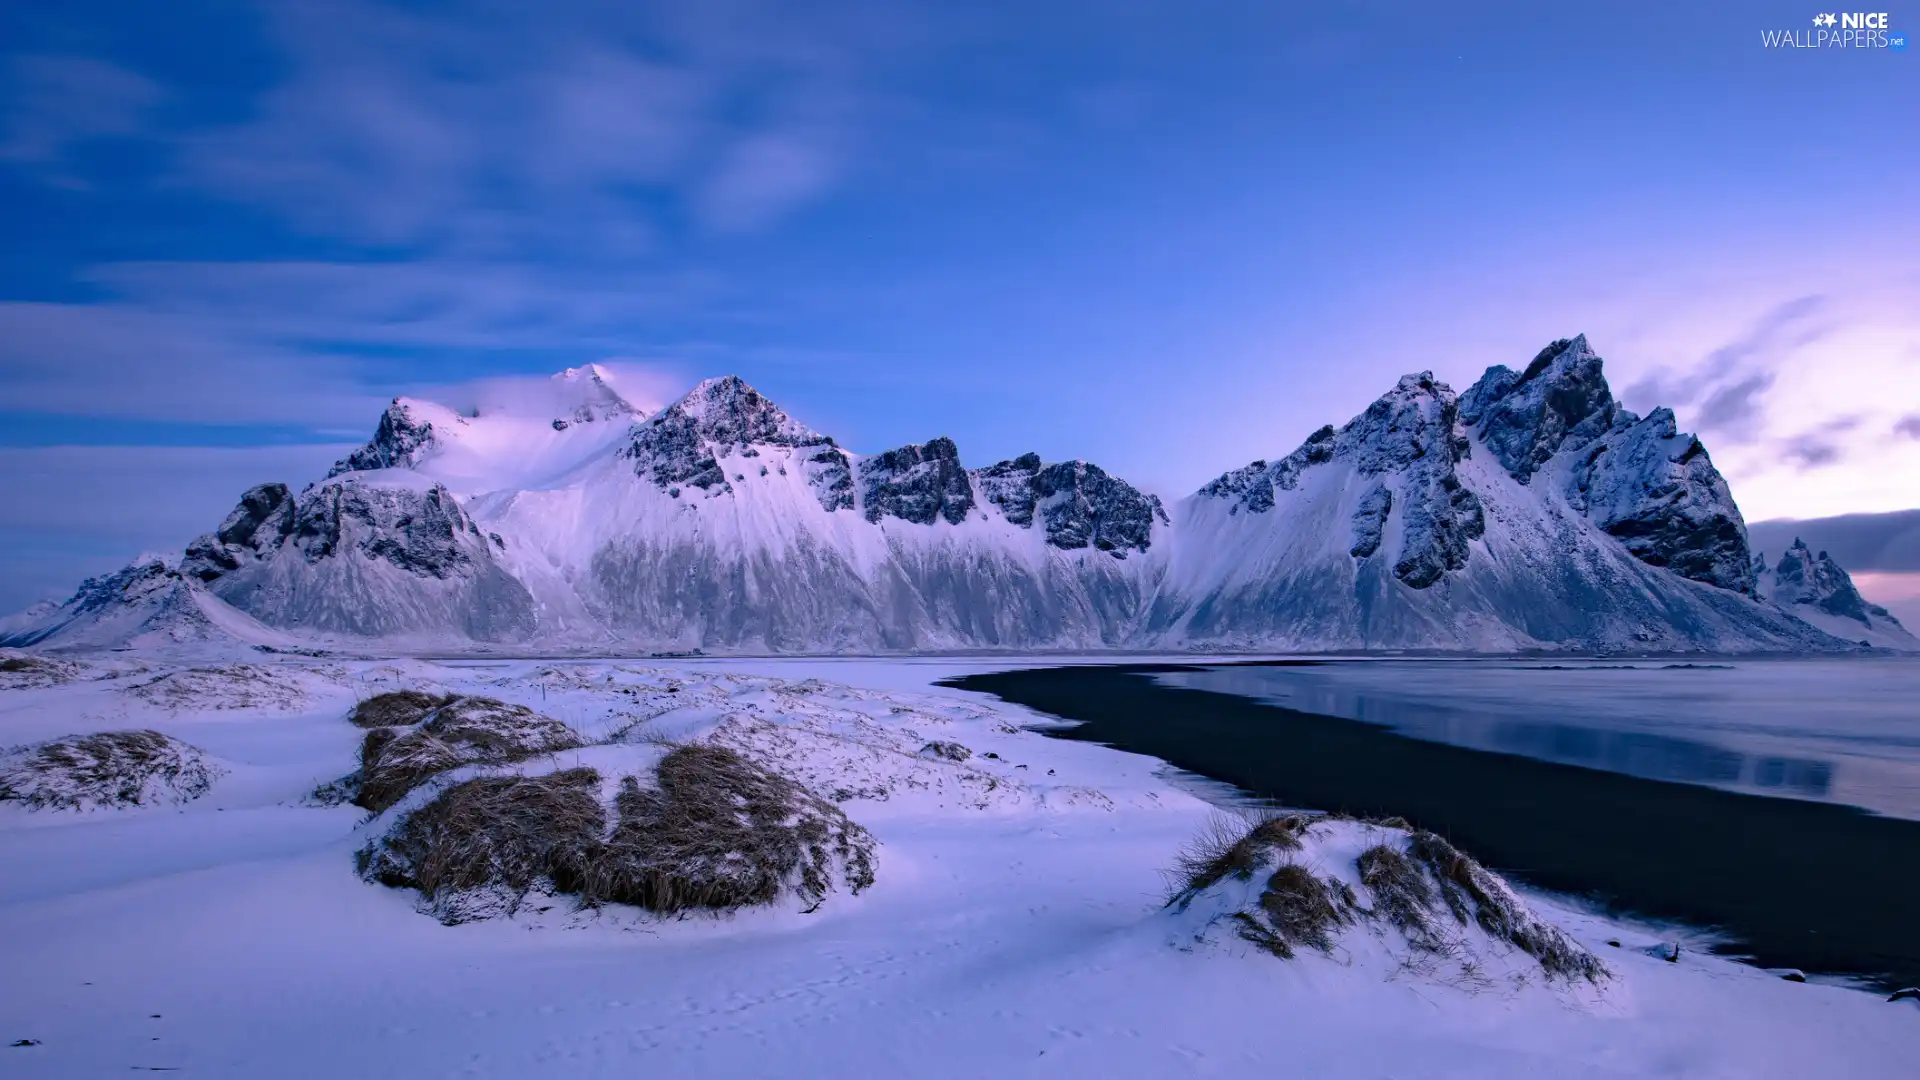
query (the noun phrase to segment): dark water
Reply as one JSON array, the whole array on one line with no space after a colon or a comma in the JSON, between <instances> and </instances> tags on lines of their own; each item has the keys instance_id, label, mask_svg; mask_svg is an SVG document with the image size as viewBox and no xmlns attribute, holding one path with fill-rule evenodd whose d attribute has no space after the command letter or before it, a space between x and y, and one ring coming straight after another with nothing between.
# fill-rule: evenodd
<instances>
[{"instance_id":1,"label":"dark water","mask_svg":"<svg viewBox=\"0 0 1920 1080\"><path fill-rule=\"evenodd\" d=\"M1173 664L1012 671L966 676L946 685L988 694L1081 724L1048 733L1140 753L1286 805L1376 816L1398 815L1448 837L1489 865L1537 887L1591 898L1612 910L1714 929L1728 942L1724 949L1768 966L1856 976L1882 986L1920 984L1920 823L1833 803L1767 796L1408 736L1382 725L1292 709L1241 695L1169 684L1207 669ZM1727 770L1709 761L1685 769ZM1655 748L1654 758L1672 756L1672 748Z\"/></svg>"}]
</instances>

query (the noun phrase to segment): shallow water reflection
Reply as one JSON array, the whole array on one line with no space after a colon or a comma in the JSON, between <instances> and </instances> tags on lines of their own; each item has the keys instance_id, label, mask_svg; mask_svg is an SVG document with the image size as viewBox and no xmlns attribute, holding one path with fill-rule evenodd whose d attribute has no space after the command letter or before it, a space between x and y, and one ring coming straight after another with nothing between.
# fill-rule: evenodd
<instances>
[{"instance_id":1,"label":"shallow water reflection","mask_svg":"<svg viewBox=\"0 0 1920 1080\"><path fill-rule=\"evenodd\" d=\"M1707 665L1483 661L1335 661L1264 667L1226 665L1157 676L1163 684L1236 694L1298 710L1379 724L1416 738L1667 781L1703 784L1762 794L1846 802L1897 816L1920 818L1920 664L1912 660L1756 660Z\"/></svg>"}]
</instances>

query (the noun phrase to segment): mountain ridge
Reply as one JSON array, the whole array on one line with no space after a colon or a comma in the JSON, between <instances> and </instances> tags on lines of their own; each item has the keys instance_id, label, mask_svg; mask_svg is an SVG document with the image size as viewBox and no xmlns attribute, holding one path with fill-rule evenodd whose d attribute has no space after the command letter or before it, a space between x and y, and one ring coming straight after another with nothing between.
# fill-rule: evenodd
<instances>
[{"instance_id":1,"label":"mountain ridge","mask_svg":"<svg viewBox=\"0 0 1920 1080\"><path fill-rule=\"evenodd\" d=\"M506 416L399 397L384 412L371 440L298 494L280 482L255 486L214 531L190 543L177 567L180 586L274 633L307 639L561 648L843 652L974 649L1327 649L1787 651L1852 647L1828 608L1853 585L1830 559L1816 566L1820 599L1777 590L1783 572L1757 566L1733 495L1702 444L1660 408L1641 418L1613 400L1599 355L1579 336L1553 341L1520 370L1494 366L1461 395L1428 371L1407 375L1343 427L1322 426L1287 456L1228 471L1172 505L1085 460L1046 463L1033 453L971 469L948 436L870 454L855 453L797 420L737 376L708 379L655 413L628 405L592 367L557 374L546 399ZM53 614L11 619L0 643L59 642L101 609L76 597ZM1913 638L1883 611L1861 627L1876 644L1905 647Z\"/></svg>"}]
</instances>

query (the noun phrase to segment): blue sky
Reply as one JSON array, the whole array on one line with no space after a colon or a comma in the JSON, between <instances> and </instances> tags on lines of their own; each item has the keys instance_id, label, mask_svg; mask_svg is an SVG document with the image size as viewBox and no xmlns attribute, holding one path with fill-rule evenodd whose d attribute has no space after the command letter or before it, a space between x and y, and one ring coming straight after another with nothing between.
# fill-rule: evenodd
<instances>
[{"instance_id":1,"label":"blue sky","mask_svg":"<svg viewBox=\"0 0 1920 1080\"><path fill-rule=\"evenodd\" d=\"M1761 30L1808 26L1815 11L1798 3L1370 4L1204 3L762 3L11 3L0 17L0 607L15 607L212 526L249 483L308 480L371 428L384 398L609 359L667 388L734 371L843 444L871 451L947 433L975 465L1026 451L1088 459L1170 495L1351 416L1406 371L1430 369L1463 390L1489 363L1521 363L1550 338L1586 331L1630 405L1670 404L1703 435L1751 519L1920 507L1920 55L1882 50L1766 51Z\"/></svg>"}]
</instances>

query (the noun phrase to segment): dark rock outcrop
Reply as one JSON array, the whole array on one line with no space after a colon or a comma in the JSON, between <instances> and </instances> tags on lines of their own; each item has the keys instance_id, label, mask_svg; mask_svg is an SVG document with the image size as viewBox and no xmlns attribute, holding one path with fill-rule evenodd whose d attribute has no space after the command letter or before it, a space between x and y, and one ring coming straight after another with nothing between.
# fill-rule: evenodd
<instances>
[{"instance_id":1,"label":"dark rock outcrop","mask_svg":"<svg viewBox=\"0 0 1920 1080\"><path fill-rule=\"evenodd\" d=\"M1145 552L1151 547L1153 522L1169 522L1160 500L1082 460L1043 465L1038 455L1030 453L973 473L974 481L986 502L998 508L1010 523L1029 528L1037 518L1043 525L1049 546L1065 550L1094 548L1124 559L1129 551Z\"/></svg>"},{"instance_id":2,"label":"dark rock outcrop","mask_svg":"<svg viewBox=\"0 0 1920 1080\"><path fill-rule=\"evenodd\" d=\"M411 574L446 578L474 564L473 547L485 550L486 538L444 486L436 484L424 491L347 482L323 485L301 497L292 533L292 544L310 563L328 558L350 544L368 559L384 562Z\"/></svg>"},{"instance_id":3,"label":"dark rock outcrop","mask_svg":"<svg viewBox=\"0 0 1920 1080\"><path fill-rule=\"evenodd\" d=\"M1128 550L1146 551L1151 545L1153 521L1168 521L1158 497L1145 494L1088 462L1072 461L1045 467L1034 476L1033 487L1050 546L1071 550L1090 546L1124 559Z\"/></svg>"},{"instance_id":4,"label":"dark rock outcrop","mask_svg":"<svg viewBox=\"0 0 1920 1080\"><path fill-rule=\"evenodd\" d=\"M1377 484L1362 497L1361 502L1352 519L1353 539L1349 554L1357 558L1369 557L1377 551L1382 541L1385 527L1392 505L1392 493L1385 485Z\"/></svg>"},{"instance_id":5,"label":"dark rock outcrop","mask_svg":"<svg viewBox=\"0 0 1920 1080\"><path fill-rule=\"evenodd\" d=\"M1398 555L1393 568L1396 578L1414 588L1428 588L1450 571L1462 569L1470 556L1469 541L1482 534L1484 523L1478 498L1460 483L1454 468L1469 450L1459 428L1459 406L1454 392L1427 372L1403 377L1397 386L1339 432L1334 441L1333 458L1350 460L1361 476L1393 475L1398 481L1402 525Z\"/></svg>"},{"instance_id":6,"label":"dark rock outcrop","mask_svg":"<svg viewBox=\"0 0 1920 1080\"><path fill-rule=\"evenodd\" d=\"M1678 431L1673 412L1660 407L1643 419L1621 412L1613 428L1581 452L1569 473L1568 502L1617 539L1637 558L1685 577L1741 593L1752 593L1755 578L1745 525L1727 484L1698 439Z\"/></svg>"},{"instance_id":7,"label":"dark rock outcrop","mask_svg":"<svg viewBox=\"0 0 1920 1080\"><path fill-rule=\"evenodd\" d=\"M939 519L959 525L974 508L973 490L966 470L961 466L956 445L950 438L941 437L920 445L911 445L879 454L860 462L859 470L867 521L877 522L887 515L925 526Z\"/></svg>"},{"instance_id":8,"label":"dark rock outcrop","mask_svg":"<svg viewBox=\"0 0 1920 1080\"><path fill-rule=\"evenodd\" d=\"M1201 488L1198 495L1235 500L1235 513L1241 508L1253 513L1264 513L1275 506L1275 492L1296 490L1304 470L1333 460L1337 433L1330 424L1314 431L1300 447L1278 462L1256 460L1249 465L1222 475Z\"/></svg>"},{"instance_id":9,"label":"dark rock outcrop","mask_svg":"<svg viewBox=\"0 0 1920 1080\"><path fill-rule=\"evenodd\" d=\"M693 487L711 496L734 491L718 458L731 455L757 456L756 446L794 449L822 506L830 511L853 508L851 463L830 438L802 425L736 375L703 381L679 401L635 427L632 440L622 454L635 462L635 470L665 490Z\"/></svg>"},{"instance_id":10,"label":"dark rock outcrop","mask_svg":"<svg viewBox=\"0 0 1920 1080\"><path fill-rule=\"evenodd\" d=\"M180 570L204 582L213 580L274 549L295 530L295 499L286 484L268 483L249 489L215 532L201 536L187 545Z\"/></svg>"},{"instance_id":11,"label":"dark rock outcrop","mask_svg":"<svg viewBox=\"0 0 1920 1080\"><path fill-rule=\"evenodd\" d=\"M1013 459L1000 462L976 473L975 478L982 496L990 503L999 508L1008 522L1024 527L1031 526L1038 497L1034 479L1043 466L1041 458L1036 453L1027 453Z\"/></svg>"},{"instance_id":12,"label":"dark rock outcrop","mask_svg":"<svg viewBox=\"0 0 1920 1080\"><path fill-rule=\"evenodd\" d=\"M388 468L406 468L415 465L434 444L435 433L432 424L415 419L405 399L395 398L383 414L372 439L366 444L335 464L328 473L329 477L355 471L370 471Z\"/></svg>"}]
</instances>

